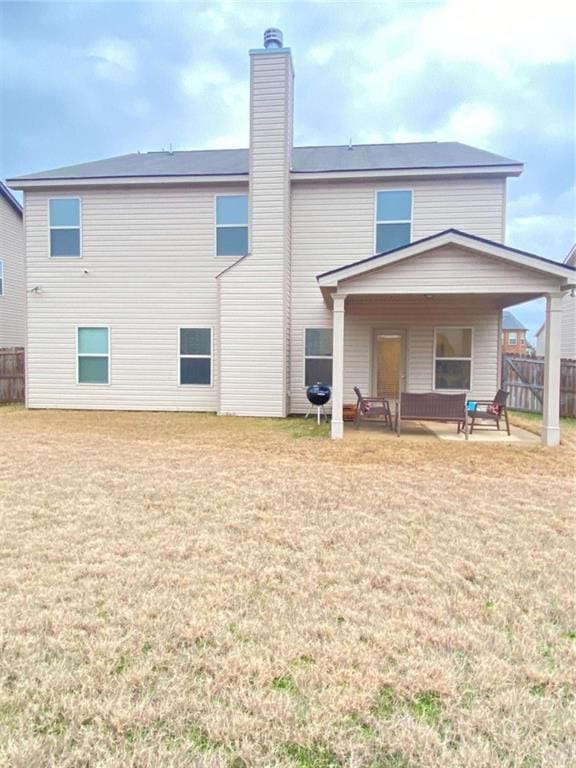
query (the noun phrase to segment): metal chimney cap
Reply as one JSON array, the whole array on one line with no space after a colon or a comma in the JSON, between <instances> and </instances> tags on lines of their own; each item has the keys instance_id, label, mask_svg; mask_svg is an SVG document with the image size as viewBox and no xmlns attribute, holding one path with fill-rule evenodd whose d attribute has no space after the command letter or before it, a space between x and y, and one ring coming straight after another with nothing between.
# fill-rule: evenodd
<instances>
[{"instance_id":1,"label":"metal chimney cap","mask_svg":"<svg viewBox=\"0 0 576 768\"><path fill-rule=\"evenodd\" d=\"M271 48L283 48L283 34L281 30L277 28L267 28L264 33L264 48L268 49Z\"/></svg>"}]
</instances>

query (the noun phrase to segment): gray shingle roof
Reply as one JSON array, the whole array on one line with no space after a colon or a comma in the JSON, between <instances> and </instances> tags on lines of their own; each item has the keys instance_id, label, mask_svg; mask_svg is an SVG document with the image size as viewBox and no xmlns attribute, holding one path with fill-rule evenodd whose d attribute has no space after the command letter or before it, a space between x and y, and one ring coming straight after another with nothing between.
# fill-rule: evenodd
<instances>
[{"instance_id":1,"label":"gray shingle roof","mask_svg":"<svg viewBox=\"0 0 576 768\"><path fill-rule=\"evenodd\" d=\"M499 167L522 164L517 161L456 142L424 142L404 144L383 144L342 146L294 147L292 169L296 173L316 172L323 173L345 171ZM248 175L248 149L243 149L135 153L21 176L10 181L30 180L75 179L170 176Z\"/></svg>"},{"instance_id":2,"label":"gray shingle roof","mask_svg":"<svg viewBox=\"0 0 576 768\"><path fill-rule=\"evenodd\" d=\"M502 328L504 330L528 330L526 326L518 320L512 312L508 311L503 311Z\"/></svg>"}]
</instances>

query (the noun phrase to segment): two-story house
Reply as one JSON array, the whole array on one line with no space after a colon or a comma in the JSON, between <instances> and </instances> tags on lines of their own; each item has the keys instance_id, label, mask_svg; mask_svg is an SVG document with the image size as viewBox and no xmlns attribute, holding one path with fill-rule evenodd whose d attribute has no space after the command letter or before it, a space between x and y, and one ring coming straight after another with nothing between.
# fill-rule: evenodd
<instances>
[{"instance_id":1,"label":"two-story house","mask_svg":"<svg viewBox=\"0 0 576 768\"><path fill-rule=\"evenodd\" d=\"M502 320L502 352L506 354L525 355L530 353L532 348L527 339L527 329L525 325L519 321L511 311L504 310Z\"/></svg>"},{"instance_id":2,"label":"two-story house","mask_svg":"<svg viewBox=\"0 0 576 768\"><path fill-rule=\"evenodd\" d=\"M250 51L250 132L249 149L139 153L23 176L9 183L25 192L29 300L27 405L32 408L79 408L214 411L220 414L277 417L306 412L306 385L320 380L332 385L332 436L343 437L343 402L353 400L353 387L394 397L401 391L469 392L472 398L491 398L498 389L502 308L546 294L552 347L549 362L544 441L551 444L559 440L557 396L553 385L560 373L556 350L557 305L568 285L575 282L574 269L504 246L506 179L523 171L519 162L458 143L434 143L293 147L293 59L278 30L266 30L264 48Z\"/></svg>"},{"instance_id":3,"label":"two-story house","mask_svg":"<svg viewBox=\"0 0 576 768\"><path fill-rule=\"evenodd\" d=\"M0 348L24 346L26 333L26 294L23 209L7 187L0 180Z\"/></svg>"}]
</instances>

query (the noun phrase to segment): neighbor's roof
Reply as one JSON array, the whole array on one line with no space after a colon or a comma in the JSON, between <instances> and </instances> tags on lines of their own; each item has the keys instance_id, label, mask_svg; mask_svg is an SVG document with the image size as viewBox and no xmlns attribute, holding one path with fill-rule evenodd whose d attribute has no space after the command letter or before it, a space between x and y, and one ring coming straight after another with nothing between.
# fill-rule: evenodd
<instances>
[{"instance_id":1,"label":"neighbor's roof","mask_svg":"<svg viewBox=\"0 0 576 768\"><path fill-rule=\"evenodd\" d=\"M517 161L457 142L424 142L420 143L356 145L351 147L345 146L293 147L292 172L297 173L328 173L352 171L362 171L426 169L491 168L516 166L521 170L522 164ZM20 176L10 181L31 180L47 180L184 176L248 175L249 149L230 149L226 150L209 150L136 153Z\"/></svg>"},{"instance_id":2,"label":"neighbor's roof","mask_svg":"<svg viewBox=\"0 0 576 768\"><path fill-rule=\"evenodd\" d=\"M0 194L12 207L20 216L23 216L23 208L10 191L2 181L0 181Z\"/></svg>"},{"instance_id":3,"label":"neighbor's roof","mask_svg":"<svg viewBox=\"0 0 576 768\"><path fill-rule=\"evenodd\" d=\"M526 326L519 321L512 312L508 311L504 311L502 321L502 330L528 330Z\"/></svg>"}]
</instances>

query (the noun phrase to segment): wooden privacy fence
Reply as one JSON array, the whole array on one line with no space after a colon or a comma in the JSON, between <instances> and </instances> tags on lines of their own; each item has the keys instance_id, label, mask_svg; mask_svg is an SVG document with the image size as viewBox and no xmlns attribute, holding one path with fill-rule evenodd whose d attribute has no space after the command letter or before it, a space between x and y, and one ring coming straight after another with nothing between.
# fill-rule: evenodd
<instances>
[{"instance_id":1,"label":"wooden privacy fence","mask_svg":"<svg viewBox=\"0 0 576 768\"><path fill-rule=\"evenodd\" d=\"M24 402L25 398L25 353L23 348L14 347L16 348L0 348L0 403L7 403Z\"/></svg>"},{"instance_id":2,"label":"wooden privacy fence","mask_svg":"<svg viewBox=\"0 0 576 768\"><path fill-rule=\"evenodd\" d=\"M544 373L544 358L509 355L503 355L502 364L502 388L509 392L508 406L512 409L521 411L542 412L543 408ZM576 417L576 360L562 359L561 364L560 387L560 416L567 417Z\"/></svg>"}]
</instances>

